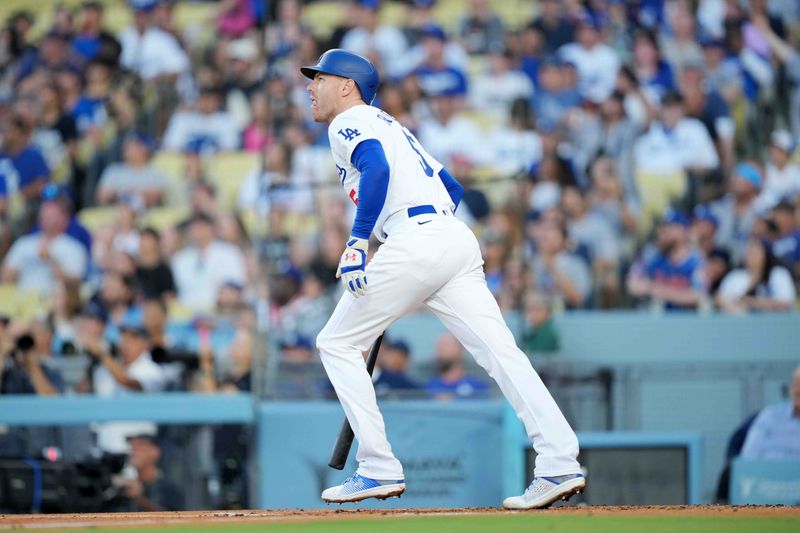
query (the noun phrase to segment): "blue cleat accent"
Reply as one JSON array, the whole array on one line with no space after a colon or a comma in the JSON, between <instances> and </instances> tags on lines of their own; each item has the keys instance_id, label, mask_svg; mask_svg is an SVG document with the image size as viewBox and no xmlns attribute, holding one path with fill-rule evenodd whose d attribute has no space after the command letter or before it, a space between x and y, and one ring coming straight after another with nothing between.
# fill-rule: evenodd
<instances>
[{"instance_id":1,"label":"blue cleat accent","mask_svg":"<svg viewBox=\"0 0 800 533\"><path fill-rule=\"evenodd\" d=\"M403 479L399 480L377 480L365 477L357 473L354 473L341 484L324 490L321 496L324 501L330 503L356 502L369 498L385 499L389 497L400 496L405 490L405 484Z\"/></svg>"}]
</instances>

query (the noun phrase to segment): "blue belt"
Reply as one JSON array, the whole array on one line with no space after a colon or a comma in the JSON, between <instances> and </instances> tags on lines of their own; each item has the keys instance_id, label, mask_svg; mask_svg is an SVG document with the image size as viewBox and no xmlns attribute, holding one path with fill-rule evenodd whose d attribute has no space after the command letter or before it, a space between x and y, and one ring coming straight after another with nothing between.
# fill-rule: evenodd
<instances>
[{"instance_id":1,"label":"blue belt","mask_svg":"<svg viewBox=\"0 0 800 533\"><path fill-rule=\"evenodd\" d=\"M413 207L407 209L407 213L409 218L415 217L419 215L426 214L436 214L437 212L434 206L430 205L421 205Z\"/></svg>"}]
</instances>

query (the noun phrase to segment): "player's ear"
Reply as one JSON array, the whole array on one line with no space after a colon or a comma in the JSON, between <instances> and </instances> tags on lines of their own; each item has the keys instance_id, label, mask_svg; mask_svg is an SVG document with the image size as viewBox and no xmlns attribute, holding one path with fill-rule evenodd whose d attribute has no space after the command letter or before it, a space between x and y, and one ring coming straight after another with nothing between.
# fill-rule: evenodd
<instances>
[{"instance_id":1,"label":"player's ear","mask_svg":"<svg viewBox=\"0 0 800 533\"><path fill-rule=\"evenodd\" d=\"M341 90L342 96L345 97L349 96L356 87L355 81L347 77L342 85Z\"/></svg>"}]
</instances>

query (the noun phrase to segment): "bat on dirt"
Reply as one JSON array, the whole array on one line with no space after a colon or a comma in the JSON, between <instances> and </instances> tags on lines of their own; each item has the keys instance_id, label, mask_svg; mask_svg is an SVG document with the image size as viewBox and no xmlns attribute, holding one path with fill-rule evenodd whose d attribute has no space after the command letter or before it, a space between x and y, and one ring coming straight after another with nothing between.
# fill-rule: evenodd
<instances>
[{"instance_id":1,"label":"bat on dirt","mask_svg":"<svg viewBox=\"0 0 800 533\"><path fill-rule=\"evenodd\" d=\"M354 434L349 422L345 417L331 454L328 465L332 468L339 470L343 469L347 460L352 444L354 438ZM375 341L367 359L366 364L367 370L370 376L372 375L383 338L383 333Z\"/></svg>"}]
</instances>

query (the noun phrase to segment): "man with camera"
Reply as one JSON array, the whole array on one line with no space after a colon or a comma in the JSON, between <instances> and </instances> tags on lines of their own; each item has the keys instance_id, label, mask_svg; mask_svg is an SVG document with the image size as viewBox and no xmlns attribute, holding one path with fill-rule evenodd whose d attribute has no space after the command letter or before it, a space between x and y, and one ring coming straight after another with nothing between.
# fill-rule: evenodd
<instances>
[{"instance_id":1,"label":"man with camera","mask_svg":"<svg viewBox=\"0 0 800 533\"><path fill-rule=\"evenodd\" d=\"M133 317L126 317L120 325L119 358L111 354L100 338L88 335L81 339L83 348L93 360L84 380L79 384L78 391L85 393L92 392L102 397L112 397L135 393L158 392L164 390L167 380L162 367L154 362L150 353L151 343L149 334L142 321ZM126 422L113 422L96 425L97 445L101 450L112 453L126 453L128 448L126 440L127 436L138 431L144 426L151 427L150 423Z\"/></svg>"},{"instance_id":2,"label":"man with camera","mask_svg":"<svg viewBox=\"0 0 800 533\"><path fill-rule=\"evenodd\" d=\"M25 324L21 323L11 323L7 317L0 317L0 394L20 394L57 395L63 392L63 380L57 372L43 363L35 347L33 336Z\"/></svg>"}]
</instances>

